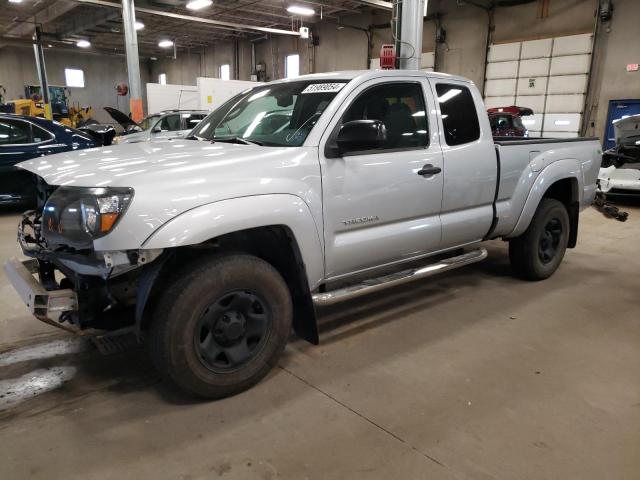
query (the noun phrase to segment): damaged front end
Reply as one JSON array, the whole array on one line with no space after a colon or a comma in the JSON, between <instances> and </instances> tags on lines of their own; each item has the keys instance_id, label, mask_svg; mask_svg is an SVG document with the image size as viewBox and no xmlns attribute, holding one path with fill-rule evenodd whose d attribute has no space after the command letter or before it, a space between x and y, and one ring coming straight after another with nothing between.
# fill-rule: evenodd
<instances>
[{"instance_id":1,"label":"damaged front end","mask_svg":"<svg viewBox=\"0 0 640 480\"><path fill-rule=\"evenodd\" d=\"M162 249L148 250L137 249L118 251L94 251L92 240L111 231L125 210L132 193L112 189L71 189L67 187L53 188L45 184L40 184L39 208L24 213L18 228L18 240L23 252L30 259L22 261L13 258L4 265L7 276L33 315L42 321L81 335L126 330L134 332L139 336L143 313L154 282L166 258Z\"/></svg>"}]
</instances>

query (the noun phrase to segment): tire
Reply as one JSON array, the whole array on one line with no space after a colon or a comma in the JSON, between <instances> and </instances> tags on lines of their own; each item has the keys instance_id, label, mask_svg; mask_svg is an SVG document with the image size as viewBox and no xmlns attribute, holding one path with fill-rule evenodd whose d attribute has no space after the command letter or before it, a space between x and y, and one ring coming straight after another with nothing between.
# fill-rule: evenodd
<instances>
[{"instance_id":1,"label":"tire","mask_svg":"<svg viewBox=\"0 0 640 480\"><path fill-rule=\"evenodd\" d=\"M556 199L544 198L540 203L526 231L518 237L509 241L509 256L512 267L517 275L525 279L535 281L546 279L554 273L562 261L568 244L570 229L570 222L566 207Z\"/></svg>"},{"instance_id":2,"label":"tire","mask_svg":"<svg viewBox=\"0 0 640 480\"><path fill-rule=\"evenodd\" d=\"M164 295L157 305L150 333L150 352L155 365L165 379L190 395L208 398L222 398L242 392L259 382L276 364L284 349L291 331L292 315L292 302L289 290L282 276L268 263L256 257L242 254L211 257L187 267L166 288Z\"/></svg>"}]
</instances>

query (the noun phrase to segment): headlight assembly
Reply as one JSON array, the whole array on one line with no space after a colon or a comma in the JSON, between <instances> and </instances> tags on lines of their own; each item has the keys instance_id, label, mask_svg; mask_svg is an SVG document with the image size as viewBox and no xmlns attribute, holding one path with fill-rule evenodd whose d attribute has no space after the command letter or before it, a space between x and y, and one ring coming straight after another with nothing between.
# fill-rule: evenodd
<instances>
[{"instance_id":1,"label":"headlight assembly","mask_svg":"<svg viewBox=\"0 0 640 480\"><path fill-rule=\"evenodd\" d=\"M65 246L77 249L90 248L94 239L99 238L109 233L124 214L133 196L133 189L120 187L100 188L68 187L58 187L45 204L42 220L42 234L49 247Z\"/></svg>"}]
</instances>

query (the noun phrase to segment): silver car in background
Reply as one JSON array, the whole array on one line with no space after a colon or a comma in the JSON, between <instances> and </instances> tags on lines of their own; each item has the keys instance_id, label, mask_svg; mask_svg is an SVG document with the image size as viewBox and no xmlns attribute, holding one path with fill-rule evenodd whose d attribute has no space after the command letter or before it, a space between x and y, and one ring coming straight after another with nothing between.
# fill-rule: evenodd
<instances>
[{"instance_id":1,"label":"silver car in background","mask_svg":"<svg viewBox=\"0 0 640 480\"><path fill-rule=\"evenodd\" d=\"M158 139L167 139L183 137L187 135L209 112L201 110L172 110L164 111L150 115L138 123L134 121L121 111L106 106L105 110L123 127L123 133L114 139L114 143L135 143Z\"/></svg>"}]
</instances>

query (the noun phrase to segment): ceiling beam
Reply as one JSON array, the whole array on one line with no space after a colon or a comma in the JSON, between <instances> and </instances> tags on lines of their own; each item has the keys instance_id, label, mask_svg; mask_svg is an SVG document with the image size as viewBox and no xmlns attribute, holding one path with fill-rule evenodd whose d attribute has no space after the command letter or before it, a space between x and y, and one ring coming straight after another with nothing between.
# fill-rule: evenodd
<instances>
[{"instance_id":1,"label":"ceiling beam","mask_svg":"<svg viewBox=\"0 0 640 480\"><path fill-rule=\"evenodd\" d=\"M280 35L299 36L298 32L294 31L244 24L215 20L187 15L146 8L136 7L136 12L191 22L206 24L214 28L249 31L256 31ZM102 0L73 0L74 2L84 4L104 7L121 9L121 5L116 3Z\"/></svg>"},{"instance_id":2,"label":"ceiling beam","mask_svg":"<svg viewBox=\"0 0 640 480\"><path fill-rule=\"evenodd\" d=\"M62 0L57 0L22 22L17 25L6 32L6 35L14 37L23 37L27 36L31 37L35 31L35 23L46 24L65 14L77 6L72 1Z\"/></svg>"},{"instance_id":3,"label":"ceiling beam","mask_svg":"<svg viewBox=\"0 0 640 480\"><path fill-rule=\"evenodd\" d=\"M393 3L388 1L380 0L355 0L358 2L365 5L377 8L388 10L392 10L393 6Z\"/></svg>"}]
</instances>

